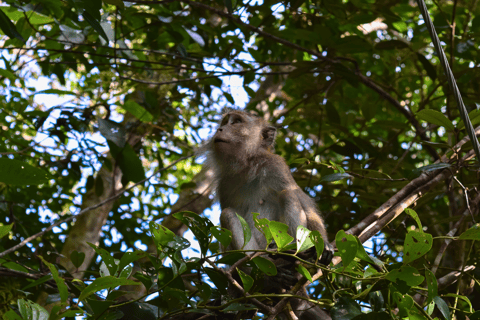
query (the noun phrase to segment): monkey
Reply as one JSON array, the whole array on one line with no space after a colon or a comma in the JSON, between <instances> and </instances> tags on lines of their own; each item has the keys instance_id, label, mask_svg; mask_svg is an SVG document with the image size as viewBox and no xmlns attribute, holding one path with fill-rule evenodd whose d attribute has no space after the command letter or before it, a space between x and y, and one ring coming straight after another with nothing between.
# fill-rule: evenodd
<instances>
[{"instance_id":1,"label":"monkey","mask_svg":"<svg viewBox=\"0 0 480 320\"><path fill-rule=\"evenodd\" d=\"M260 231L255 228L252 212L260 213L259 218L264 218L285 223L288 227L288 233L295 238L296 228L300 225L312 230L320 231L326 247L319 262L325 265L329 264L333 256L333 249L329 243L326 229L323 220L318 211L314 200L302 191L295 181L288 166L282 157L274 153L274 147L277 129L263 119L243 111L230 109L223 115L215 134L201 149L199 153L206 156L204 167L213 171L216 194L221 207L220 223L222 227L231 230L233 235L232 241L227 249L235 250L240 249L248 250L263 249L267 247L266 239ZM243 247L244 243L242 227L236 213L244 218L252 231L251 240ZM318 311L315 315L315 309L305 305L310 315L301 316L300 319L320 319ZM320 312L324 316L324 311L317 307Z\"/></svg>"}]
</instances>

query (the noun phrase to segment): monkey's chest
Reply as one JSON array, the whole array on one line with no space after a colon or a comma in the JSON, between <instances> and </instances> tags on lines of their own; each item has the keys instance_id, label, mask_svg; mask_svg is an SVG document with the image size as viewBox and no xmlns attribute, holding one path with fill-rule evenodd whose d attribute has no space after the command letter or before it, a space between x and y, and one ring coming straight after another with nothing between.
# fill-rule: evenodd
<instances>
[{"instance_id":1,"label":"monkey's chest","mask_svg":"<svg viewBox=\"0 0 480 320\"><path fill-rule=\"evenodd\" d=\"M249 218L252 212L260 213L260 218L265 217L271 220L278 220L277 215L281 212L279 194L270 188L262 187L261 183L257 182L241 185L237 185L233 182L229 187L219 188L219 200L222 209L231 208L238 214L245 218Z\"/></svg>"}]
</instances>

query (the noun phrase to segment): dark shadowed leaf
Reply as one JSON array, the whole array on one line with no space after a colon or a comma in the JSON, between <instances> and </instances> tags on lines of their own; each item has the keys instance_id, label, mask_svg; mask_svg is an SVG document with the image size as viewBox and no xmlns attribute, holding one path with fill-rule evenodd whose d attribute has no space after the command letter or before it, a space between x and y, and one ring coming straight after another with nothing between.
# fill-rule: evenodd
<instances>
[{"instance_id":1,"label":"dark shadowed leaf","mask_svg":"<svg viewBox=\"0 0 480 320\"><path fill-rule=\"evenodd\" d=\"M346 297L341 296L332 308L330 312L330 316L332 317L332 320L350 320L357 316L362 315L360 307L353 299Z\"/></svg>"},{"instance_id":2,"label":"dark shadowed leaf","mask_svg":"<svg viewBox=\"0 0 480 320\"><path fill-rule=\"evenodd\" d=\"M277 274L277 270L273 262L265 258L261 257L256 257L253 259L252 260L259 269L269 276L274 276Z\"/></svg>"},{"instance_id":3,"label":"dark shadowed leaf","mask_svg":"<svg viewBox=\"0 0 480 320\"><path fill-rule=\"evenodd\" d=\"M386 41L382 41L378 43L375 45L375 49L380 50L392 50L408 48L409 46L409 44L407 42L399 40L390 40Z\"/></svg>"},{"instance_id":4,"label":"dark shadowed leaf","mask_svg":"<svg viewBox=\"0 0 480 320\"><path fill-rule=\"evenodd\" d=\"M112 276L105 276L107 277L98 278L95 280L82 291L79 297L79 301L83 300L90 295L101 290L106 289L113 288L122 285L140 285L140 282L135 282L135 281L123 278L116 278Z\"/></svg>"},{"instance_id":5,"label":"dark shadowed leaf","mask_svg":"<svg viewBox=\"0 0 480 320\"><path fill-rule=\"evenodd\" d=\"M445 127L445 129L450 130L454 130L455 128L451 121L442 113L436 110L428 109L423 109L416 114L417 118L418 118L427 122L430 123Z\"/></svg>"},{"instance_id":6,"label":"dark shadowed leaf","mask_svg":"<svg viewBox=\"0 0 480 320\"><path fill-rule=\"evenodd\" d=\"M320 180L320 182L329 182L338 181L346 178L350 178L351 176L350 174L346 173L333 173L335 174L331 174L323 176Z\"/></svg>"},{"instance_id":7,"label":"dark shadowed leaf","mask_svg":"<svg viewBox=\"0 0 480 320\"><path fill-rule=\"evenodd\" d=\"M437 307L440 311L446 320L451 320L451 317L447 303L439 296L437 296L433 298L433 299Z\"/></svg>"},{"instance_id":8,"label":"dark shadowed leaf","mask_svg":"<svg viewBox=\"0 0 480 320\"><path fill-rule=\"evenodd\" d=\"M15 160L4 157L0 158L0 182L10 185L39 185L48 182L49 177L47 173L42 170L32 166L19 160Z\"/></svg>"},{"instance_id":9,"label":"dark shadowed leaf","mask_svg":"<svg viewBox=\"0 0 480 320\"><path fill-rule=\"evenodd\" d=\"M417 57L418 59L421 63L426 71L428 75L432 80L433 81L435 81L437 77L437 73L435 68L427 58L421 54L419 53L417 53Z\"/></svg>"},{"instance_id":10,"label":"dark shadowed leaf","mask_svg":"<svg viewBox=\"0 0 480 320\"><path fill-rule=\"evenodd\" d=\"M7 7L2 7L2 9L0 9L0 28L4 33L6 35L10 37L11 38L16 38L23 42L23 43L27 42L25 40L17 30L15 26L12 22L3 11L3 8L9 8Z\"/></svg>"},{"instance_id":11,"label":"dark shadowed leaf","mask_svg":"<svg viewBox=\"0 0 480 320\"><path fill-rule=\"evenodd\" d=\"M72 263L75 267L79 268L82 264L85 258L85 253L83 252L79 252L75 250L71 253L70 258Z\"/></svg>"},{"instance_id":12,"label":"dark shadowed leaf","mask_svg":"<svg viewBox=\"0 0 480 320\"><path fill-rule=\"evenodd\" d=\"M433 301L433 298L438 295L438 286L437 281L433 272L428 269L425 269L425 273L428 289L428 296L426 304L427 303L428 304Z\"/></svg>"}]
</instances>

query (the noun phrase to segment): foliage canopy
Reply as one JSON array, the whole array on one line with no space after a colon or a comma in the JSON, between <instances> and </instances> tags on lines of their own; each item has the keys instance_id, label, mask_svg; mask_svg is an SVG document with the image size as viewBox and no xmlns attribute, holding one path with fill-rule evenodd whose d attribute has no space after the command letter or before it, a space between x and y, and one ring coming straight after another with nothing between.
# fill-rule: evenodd
<instances>
[{"instance_id":1,"label":"foliage canopy","mask_svg":"<svg viewBox=\"0 0 480 320\"><path fill-rule=\"evenodd\" d=\"M90 319L188 319L243 316L273 319L288 301L288 295L277 296L261 292L255 280L277 273L270 261L249 252L220 253L220 244L227 246L232 234L210 222L212 201L200 170L201 164L193 156L195 146L210 135L223 107L240 107L253 111L279 127L276 151L286 159L299 185L316 200L339 252L333 263L319 272L313 262L304 260L296 270L314 283L309 288L312 300L324 308L332 319L434 319L480 319L479 225L474 223L480 201L478 164L451 92L417 5L409 1L341 0L302 1L160 0L5 0L0 5L1 52L0 89L0 313L6 319L56 319L80 316ZM480 7L477 1L440 1L426 2L474 127L480 125L480 81L478 47L480 32ZM239 264L250 266L253 273L239 272L241 298L230 299L226 291ZM320 256L323 245L317 234L303 230L299 251L313 245ZM260 221L267 238L279 232L278 222ZM302 254L293 250L276 253L298 260ZM284 238L277 247L288 250L290 239ZM182 236L188 226L194 246Z\"/></svg>"}]
</instances>

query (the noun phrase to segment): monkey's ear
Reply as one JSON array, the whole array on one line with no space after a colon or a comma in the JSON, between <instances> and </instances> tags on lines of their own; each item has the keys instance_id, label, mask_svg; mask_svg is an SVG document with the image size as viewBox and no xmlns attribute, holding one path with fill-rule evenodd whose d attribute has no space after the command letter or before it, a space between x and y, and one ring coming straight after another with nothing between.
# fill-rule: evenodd
<instances>
[{"instance_id":1,"label":"monkey's ear","mask_svg":"<svg viewBox=\"0 0 480 320\"><path fill-rule=\"evenodd\" d=\"M263 142L264 147L265 147L268 149L273 148L275 142L276 132L276 128L272 126L268 126L264 128L263 128L262 132Z\"/></svg>"}]
</instances>

